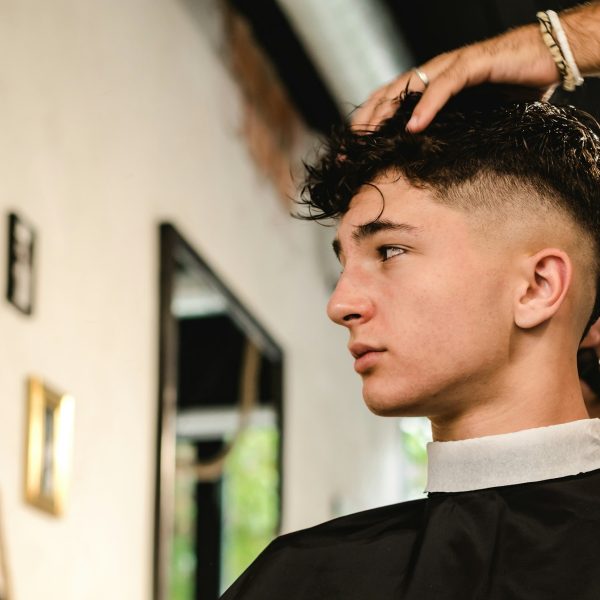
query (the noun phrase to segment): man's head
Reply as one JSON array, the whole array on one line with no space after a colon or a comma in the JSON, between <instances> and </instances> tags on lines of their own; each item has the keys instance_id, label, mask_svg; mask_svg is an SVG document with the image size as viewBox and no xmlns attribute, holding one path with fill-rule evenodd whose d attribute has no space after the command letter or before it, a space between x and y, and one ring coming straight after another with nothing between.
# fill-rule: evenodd
<instances>
[{"instance_id":1,"label":"man's head","mask_svg":"<svg viewBox=\"0 0 600 600\"><path fill-rule=\"evenodd\" d=\"M477 396L482 401L523 382L523 372L547 364L549 369L567 368L574 367L577 346L589 322L597 317L596 289L600 260L600 143L598 126L590 117L572 108L561 108L537 102L499 100L477 89L454 99L423 134L411 135L404 130L417 96L406 97L395 114L374 134L360 135L347 129L331 138L327 152L316 166L310 167L304 198L313 219L335 218L340 224L334 245L344 269L328 307L330 318L350 329L350 351L359 356L368 346L380 351L359 357L355 367L363 375L365 401L373 411L382 414L440 414L462 409L467 397Z\"/></svg>"}]
</instances>

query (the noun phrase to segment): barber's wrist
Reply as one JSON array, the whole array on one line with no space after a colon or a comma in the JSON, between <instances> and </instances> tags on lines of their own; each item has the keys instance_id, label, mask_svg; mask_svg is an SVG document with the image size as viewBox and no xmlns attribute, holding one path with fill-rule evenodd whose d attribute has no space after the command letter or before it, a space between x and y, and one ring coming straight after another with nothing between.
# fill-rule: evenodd
<instances>
[{"instance_id":1,"label":"barber's wrist","mask_svg":"<svg viewBox=\"0 0 600 600\"><path fill-rule=\"evenodd\" d=\"M490 44L489 53L503 60L494 59L493 70L490 80L500 82L516 83L528 86L544 88L560 82L560 76L557 70L556 65L541 36L537 22L512 29L507 32L489 40Z\"/></svg>"},{"instance_id":2,"label":"barber's wrist","mask_svg":"<svg viewBox=\"0 0 600 600\"><path fill-rule=\"evenodd\" d=\"M598 29L600 22L600 3L596 6L575 7L559 13L562 25L570 46L575 61L582 75L597 75L600 70L600 40L598 34Z\"/></svg>"}]
</instances>

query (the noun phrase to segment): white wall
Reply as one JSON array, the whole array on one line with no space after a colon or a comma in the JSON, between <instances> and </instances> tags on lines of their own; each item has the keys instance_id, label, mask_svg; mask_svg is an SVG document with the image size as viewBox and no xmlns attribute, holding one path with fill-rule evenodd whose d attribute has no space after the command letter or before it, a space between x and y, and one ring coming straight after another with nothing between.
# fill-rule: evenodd
<instances>
[{"instance_id":1,"label":"white wall","mask_svg":"<svg viewBox=\"0 0 600 600\"><path fill-rule=\"evenodd\" d=\"M158 245L157 225L162 218L174 222L280 343L286 352L287 453L286 457L285 530L298 528L329 518L334 502L347 511L390 502L396 498L396 424L371 417L361 402L359 384L345 350L346 336L327 321L324 311L328 293L316 257L317 226L292 220L270 186L259 178L236 131L240 122L237 91L200 27L178 0L4 0L0 5L0 265L6 265L6 212L15 208L38 227L38 302L32 319L20 315L5 300L0 306L0 415L0 481L9 554L17 600L145 599L150 597L157 377ZM57 520L25 504L22 497L25 433L25 379L30 374L40 375L77 398L73 484L66 515Z\"/></svg>"}]
</instances>

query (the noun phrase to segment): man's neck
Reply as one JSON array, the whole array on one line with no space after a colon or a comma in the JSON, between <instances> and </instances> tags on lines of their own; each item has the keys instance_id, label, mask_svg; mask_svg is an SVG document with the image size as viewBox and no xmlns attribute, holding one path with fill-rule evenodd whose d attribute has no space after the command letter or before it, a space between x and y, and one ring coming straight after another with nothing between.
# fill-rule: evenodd
<instances>
[{"instance_id":1,"label":"man's neck","mask_svg":"<svg viewBox=\"0 0 600 600\"><path fill-rule=\"evenodd\" d=\"M561 376L556 372L546 378L531 378L520 385L505 385L494 393L480 393L480 401L469 404L469 408L462 412L445 415L430 416L433 441L446 441L467 439L512 432L564 423L589 418L576 373L565 373Z\"/></svg>"}]
</instances>

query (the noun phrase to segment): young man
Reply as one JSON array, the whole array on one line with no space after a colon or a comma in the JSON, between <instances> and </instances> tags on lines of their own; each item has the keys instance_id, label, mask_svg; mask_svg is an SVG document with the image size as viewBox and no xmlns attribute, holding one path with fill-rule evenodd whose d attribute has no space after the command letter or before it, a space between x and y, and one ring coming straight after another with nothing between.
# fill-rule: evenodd
<instances>
[{"instance_id":1,"label":"young man","mask_svg":"<svg viewBox=\"0 0 600 600\"><path fill-rule=\"evenodd\" d=\"M305 199L313 219L330 218L339 220L334 249L344 269L328 306L329 317L349 330L349 348L363 382L363 399L374 413L386 416L426 416L431 420L434 442L428 446L429 467L426 499L370 510L276 539L224 596L224 600L334 600L505 600L600 599L600 578L595 576L600 548L600 420L588 418L579 383L576 358L580 341L598 314L597 285L600 262L600 130L593 120L576 110L527 101L498 101L498 94L474 90L454 99L423 134L406 133L406 125L418 96L405 97L394 116L369 136L348 130L330 140L327 152L316 166L310 167Z\"/></svg>"}]
</instances>

